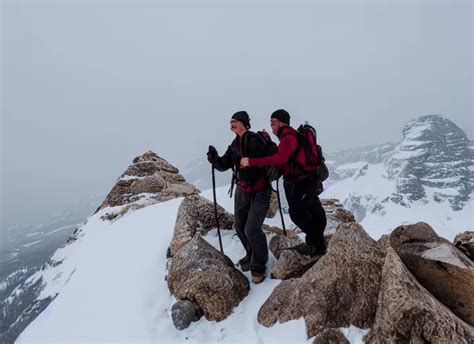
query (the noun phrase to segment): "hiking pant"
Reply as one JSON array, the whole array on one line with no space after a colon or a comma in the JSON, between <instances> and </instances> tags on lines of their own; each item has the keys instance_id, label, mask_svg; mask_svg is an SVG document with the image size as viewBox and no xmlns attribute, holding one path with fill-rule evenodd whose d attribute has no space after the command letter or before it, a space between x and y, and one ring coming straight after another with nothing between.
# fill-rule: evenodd
<instances>
[{"instance_id":1,"label":"hiking pant","mask_svg":"<svg viewBox=\"0 0 474 344\"><path fill-rule=\"evenodd\" d=\"M252 193L246 193L237 187L234 200L235 210L235 226L237 234L243 245L246 251L246 259L250 259L250 267L251 271L262 275L265 271L266 263L268 259L268 249L266 235L263 233L262 226L268 210L269 206L271 191L270 186L260 191Z\"/></svg>"},{"instance_id":2,"label":"hiking pant","mask_svg":"<svg viewBox=\"0 0 474 344\"><path fill-rule=\"evenodd\" d=\"M307 244L315 246L318 250L325 251L326 247L324 236L324 232L327 222L325 211L317 195L317 181L314 175L306 178L292 182L284 180L284 187L289 207L289 212L291 220L306 234L305 240Z\"/></svg>"}]
</instances>

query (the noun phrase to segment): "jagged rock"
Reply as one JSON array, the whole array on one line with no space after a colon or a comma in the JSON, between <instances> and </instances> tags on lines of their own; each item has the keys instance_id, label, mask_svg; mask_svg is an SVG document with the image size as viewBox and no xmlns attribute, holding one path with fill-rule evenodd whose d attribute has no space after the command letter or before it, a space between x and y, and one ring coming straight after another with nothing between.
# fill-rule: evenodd
<instances>
[{"instance_id":1,"label":"jagged rock","mask_svg":"<svg viewBox=\"0 0 474 344\"><path fill-rule=\"evenodd\" d=\"M296 277L301 277L320 257L311 258L300 254L294 250L282 250L282 249L295 246L302 243L303 241L297 237L293 239L282 235L276 235L271 238L269 245L271 251L277 259L273 266L271 273L272 278L283 279L283 280Z\"/></svg>"},{"instance_id":2,"label":"jagged rock","mask_svg":"<svg viewBox=\"0 0 474 344\"><path fill-rule=\"evenodd\" d=\"M347 339L342 333L339 329L335 329L331 328L332 329L327 329L325 330L321 333L317 335L316 336L313 342L313 344L350 344L350 343Z\"/></svg>"},{"instance_id":3,"label":"jagged rock","mask_svg":"<svg viewBox=\"0 0 474 344\"><path fill-rule=\"evenodd\" d=\"M194 302L187 300L180 300L175 303L172 307L171 313L174 326L179 330L182 330L188 327L192 322L197 321L202 317L203 313L198 304Z\"/></svg>"},{"instance_id":4,"label":"jagged rock","mask_svg":"<svg viewBox=\"0 0 474 344\"><path fill-rule=\"evenodd\" d=\"M300 278L285 280L276 287L259 311L258 316L259 323L268 327L278 321L283 322L304 317L308 337L314 336L325 329L332 328L346 327L352 324L360 328L368 328L373 324L377 303L377 299L383 262L383 253L376 243L364 230L358 223L345 223L340 226L329 243L328 252Z\"/></svg>"},{"instance_id":5,"label":"jagged rock","mask_svg":"<svg viewBox=\"0 0 474 344\"><path fill-rule=\"evenodd\" d=\"M278 201L277 196L275 192L271 192L271 194L269 206L266 216L266 218L274 218L278 210Z\"/></svg>"},{"instance_id":6,"label":"jagged rock","mask_svg":"<svg viewBox=\"0 0 474 344\"><path fill-rule=\"evenodd\" d=\"M192 185L187 183L182 175L180 175L178 169L151 151L149 151L133 159L133 164L129 166L125 172L119 177L115 185L107 196L102 204L97 211L107 207L118 207L118 209L113 209L104 215L103 219L113 220L131 210L135 210L156 203L167 201L171 199L199 193L200 191Z\"/></svg>"},{"instance_id":7,"label":"jagged rock","mask_svg":"<svg viewBox=\"0 0 474 344\"><path fill-rule=\"evenodd\" d=\"M458 316L469 324L474 325L474 264L453 245L446 240L439 237L436 233L428 224L421 222L417 224L397 227L392 233L390 239L391 245L410 271L424 287L430 291L437 299L449 308Z\"/></svg>"},{"instance_id":8,"label":"jagged rock","mask_svg":"<svg viewBox=\"0 0 474 344\"><path fill-rule=\"evenodd\" d=\"M356 222L354 216L351 212L344 208L342 204L336 199L322 199L321 202L326 212L327 224L324 234L325 238L329 241L336 231L339 225L342 223Z\"/></svg>"},{"instance_id":9,"label":"jagged rock","mask_svg":"<svg viewBox=\"0 0 474 344\"><path fill-rule=\"evenodd\" d=\"M281 253L279 258L273 266L271 273L272 278L280 279L285 280L291 278L299 278L318 261L322 257L318 256L312 258L308 256L304 256L300 254L294 250L285 250L281 252Z\"/></svg>"},{"instance_id":10,"label":"jagged rock","mask_svg":"<svg viewBox=\"0 0 474 344\"><path fill-rule=\"evenodd\" d=\"M454 245L460 250L472 261L474 261L474 231L468 231L459 234L455 237L454 241Z\"/></svg>"},{"instance_id":11,"label":"jagged rock","mask_svg":"<svg viewBox=\"0 0 474 344\"><path fill-rule=\"evenodd\" d=\"M282 228L275 226L270 226L266 224L263 224L262 228L265 233L270 235L275 234L284 236L284 232ZM294 230L290 229L286 229L287 236L290 238L298 238L298 231L301 231L298 229Z\"/></svg>"},{"instance_id":12,"label":"jagged rock","mask_svg":"<svg viewBox=\"0 0 474 344\"><path fill-rule=\"evenodd\" d=\"M178 251L173 257L167 280L168 286L171 292L177 299L184 300L194 300L203 311L207 320L214 321L219 321L223 320L229 316L242 299L246 297L250 289L248 280L242 273L235 268L231 260L222 254L204 240L200 235L196 235L193 239Z\"/></svg>"},{"instance_id":13,"label":"jagged rock","mask_svg":"<svg viewBox=\"0 0 474 344\"><path fill-rule=\"evenodd\" d=\"M192 240L196 233L204 235L211 229L216 227L214 203L199 195L193 195L185 198L182 202L179 208L176 221L172 240L170 246L170 254L172 256L182 247L187 243ZM222 229L233 229L234 216L218 205L218 209L219 227Z\"/></svg>"},{"instance_id":14,"label":"jagged rock","mask_svg":"<svg viewBox=\"0 0 474 344\"><path fill-rule=\"evenodd\" d=\"M386 257L382 275L382 281L378 298L378 307L374 325L363 341L367 343L469 343L474 343L474 328L461 320L435 298L413 277L394 250L389 246Z\"/></svg>"},{"instance_id":15,"label":"jagged rock","mask_svg":"<svg viewBox=\"0 0 474 344\"><path fill-rule=\"evenodd\" d=\"M276 235L271 238L269 242L269 249L278 260L280 258L281 250L282 248L286 248L290 247L295 246L303 242L298 236L292 238L288 236L289 237L285 237L282 233L281 235Z\"/></svg>"}]
</instances>

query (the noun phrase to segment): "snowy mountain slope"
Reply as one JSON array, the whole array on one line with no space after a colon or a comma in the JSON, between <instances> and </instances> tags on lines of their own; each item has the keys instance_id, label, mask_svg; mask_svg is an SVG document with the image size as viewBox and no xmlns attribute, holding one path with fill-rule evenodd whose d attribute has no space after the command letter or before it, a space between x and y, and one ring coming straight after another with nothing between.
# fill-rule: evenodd
<instances>
[{"instance_id":1,"label":"snowy mountain slope","mask_svg":"<svg viewBox=\"0 0 474 344\"><path fill-rule=\"evenodd\" d=\"M46 263L53 253L60 247L64 246L68 238L73 232L96 209L100 199L104 195L96 195L87 199L77 201L71 204L70 209L63 211L58 211L48 216L48 220L43 223L14 225L6 229L4 239L0 241L0 342L12 342L25 327L32 318L48 304L47 300L40 302L35 302L36 298L40 292L41 287L40 283L28 283L28 278L41 269L42 265Z\"/></svg>"},{"instance_id":2,"label":"snowy mountain slope","mask_svg":"<svg viewBox=\"0 0 474 344\"><path fill-rule=\"evenodd\" d=\"M56 261L63 261L60 265L48 267L42 274L48 276L47 286L42 296L50 297L62 290L56 298L19 337L17 343L52 342L56 341L65 342L77 341L82 342L150 342L154 343L183 342L273 343L277 342L296 343L310 342L306 338L304 321L302 319L266 328L257 323L257 312L273 289L281 281L268 279L260 285L252 284L250 293L226 320L218 323L202 319L183 331L176 330L171 322L170 309L175 300L170 294L165 280L166 272L166 251L171 239L180 198L163 203L157 204L135 211L112 223L100 220L101 212L96 214L82 227L81 236L72 244L58 251L55 255ZM244 251L234 231L223 231L224 252L234 261L242 257ZM218 201L229 211L233 210L233 200L227 196L227 187L218 188ZM360 342L364 332L353 327L343 330L353 343ZM213 246L219 247L215 229L205 237ZM212 200L212 194L209 189L203 195ZM267 267L269 272L274 260L272 255ZM278 219L270 219L268 224L278 223Z\"/></svg>"},{"instance_id":3,"label":"snowy mountain slope","mask_svg":"<svg viewBox=\"0 0 474 344\"><path fill-rule=\"evenodd\" d=\"M321 197L338 198L345 207L353 212L356 218L368 231L376 239L392 230L400 224L424 221L429 223L443 236L451 241L458 232L470 230L474 227L473 202L474 198L474 155L471 143L467 138L465 133L452 122L440 116L425 116L407 123L402 134L402 139L397 145L389 144L377 146L330 155L327 162L331 171L331 176L325 186L326 190Z\"/></svg>"}]
</instances>

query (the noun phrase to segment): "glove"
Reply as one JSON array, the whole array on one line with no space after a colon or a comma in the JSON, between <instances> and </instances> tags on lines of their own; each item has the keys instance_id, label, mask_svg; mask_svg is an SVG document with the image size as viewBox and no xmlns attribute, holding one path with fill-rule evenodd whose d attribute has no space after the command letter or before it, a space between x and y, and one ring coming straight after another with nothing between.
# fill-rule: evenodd
<instances>
[{"instance_id":1,"label":"glove","mask_svg":"<svg viewBox=\"0 0 474 344\"><path fill-rule=\"evenodd\" d=\"M212 164L216 164L215 163L217 159L218 155L216 148L214 146L210 145L209 148L207 155L207 157L208 161Z\"/></svg>"}]
</instances>

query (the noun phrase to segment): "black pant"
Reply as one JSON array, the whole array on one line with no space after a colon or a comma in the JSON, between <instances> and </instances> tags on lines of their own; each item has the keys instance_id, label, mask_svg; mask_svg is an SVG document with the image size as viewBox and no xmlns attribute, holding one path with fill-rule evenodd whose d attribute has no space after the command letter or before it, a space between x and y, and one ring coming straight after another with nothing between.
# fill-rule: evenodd
<instances>
[{"instance_id":1,"label":"black pant","mask_svg":"<svg viewBox=\"0 0 474 344\"><path fill-rule=\"evenodd\" d=\"M253 193L246 193L237 187L234 200L235 206L235 226L237 234L243 245L247 253L246 257L250 259L250 267L252 272L263 274L265 271L266 263L268 259L268 248L265 234L263 233L262 226L268 210L271 192L271 189L268 187L261 191Z\"/></svg>"},{"instance_id":2,"label":"black pant","mask_svg":"<svg viewBox=\"0 0 474 344\"><path fill-rule=\"evenodd\" d=\"M322 251L326 250L326 245L324 237L324 232L327 222L325 211L316 193L317 189L317 182L316 177L312 176L293 182L284 180L284 187L289 207L289 212L291 220L306 234L306 243L317 247L317 249Z\"/></svg>"}]
</instances>

